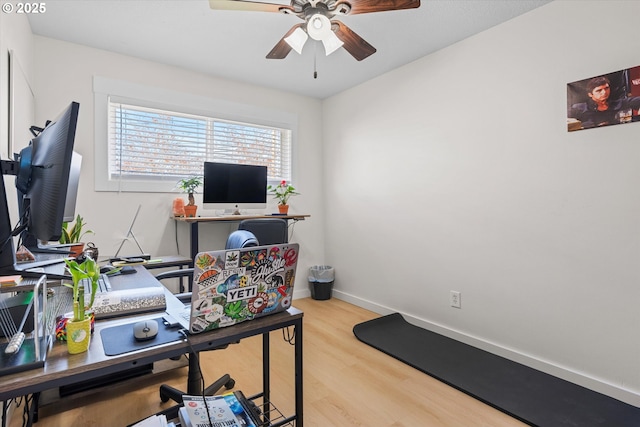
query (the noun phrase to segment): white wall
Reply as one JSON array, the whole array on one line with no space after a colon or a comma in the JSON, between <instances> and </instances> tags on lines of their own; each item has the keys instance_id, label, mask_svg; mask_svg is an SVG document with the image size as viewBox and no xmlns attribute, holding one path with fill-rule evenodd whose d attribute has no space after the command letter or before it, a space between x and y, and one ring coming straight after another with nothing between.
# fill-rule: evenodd
<instances>
[{"instance_id":1,"label":"white wall","mask_svg":"<svg viewBox=\"0 0 640 427\"><path fill-rule=\"evenodd\" d=\"M336 268L335 295L382 313L400 311L412 322L478 345L640 406L640 285L640 189L640 123L569 133L566 128L566 83L600 74L640 65L638 27L623 19L640 15L640 1L557 1L324 101L323 106L325 201L327 262ZM449 305L449 290L462 292L462 309L454 309ZM595 31L589 26L595 22L606 31Z\"/></svg>"},{"instance_id":2,"label":"white wall","mask_svg":"<svg viewBox=\"0 0 640 427\"><path fill-rule=\"evenodd\" d=\"M19 150L22 146L16 147L18 141L26 141L30 139L29 127L34 124L34 97L32 92L33 70L33 40L28 20L25 14L14 14L0 13L0 159L11 159L14 151ZM10 214L13 225L18 219L16 190L14 183L16 178L6 175L4 178L8 201L10 205ZM12 63L13 73L9 72L9 52L12 52ZM10 85L13 95L9 97L9 89ZM8 78L12 74L12 79Z\"/></svg>"},{"instance_id":3,"label":"white wall","mask_svg":"<svg viewBox=\"0 0 640 427\"><path fill-rule=\"evenodd\" d=\"M76 212L84 217L95 234L87 238L97 244L101 255L113 255L124 237L139 204L143 206L133 231L145 251L155 255L178 253L176 246L176 223L170 219L172 200L181 195L177 193L162 193L94 192L94 149L93 76L100 76L190 94L297 114L299 123L298 138L294 143L293 183L302 195L291 199L291 212L311 214L311 218L297 224L291 240L301 243L301 252L295 297L308 295L307 272L310 265L324 262L321 199L322 188L321 151L321 102L314 99L237 83L108 52L46 38L35 36L35 53L39 67L35 67L36 117L39 123L53 117L73 99L81 104L76 140L76 150L83 155L83 167ZM223 249L227 234L238 224L207 225L200 226L200 249ZM181 223L178 228L179 253L189 255L187 226ZM121 255L139 253L135 243L127 241ZM201 205L201 197L197 195L196 202ZM275 212L275 205L267 212Z\"/></svg>"}]
</instances>

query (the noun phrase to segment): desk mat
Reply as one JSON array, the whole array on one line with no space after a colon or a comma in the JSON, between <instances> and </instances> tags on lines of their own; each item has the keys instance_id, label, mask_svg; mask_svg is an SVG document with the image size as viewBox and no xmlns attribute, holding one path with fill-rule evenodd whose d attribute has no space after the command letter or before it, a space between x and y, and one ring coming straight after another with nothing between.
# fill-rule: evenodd
<instances>
[{"instance_id":1,"label":"desk mat","mask_svg":"<svg viewBox=\"0 0 640 427\"><path fill-rule=\"evenodd\" d=\"M408 323L399 312L355 325L353 332L359 340L530 425L544 427L569 426L592 427L640 427L640 409L607 396L507 359Z\"/></svg>"},{"instance_id":2,"label":"desk mat","mask_svg":"<svg viewBox=\"0 0 640 427\"><path fill-rule=\"evenodd\" d=\"M152 320L157 321L159 326L158 331L158 335L153 339L146 341L136 341L133 335L133 326L136 322L112 327L104 329L100 332L104 350L107 356L113 356L130 352L180 340L184 337L179 333L179 329L171 329L166 327L163 323L161 317Z\"/></svg>"}]
</instances>

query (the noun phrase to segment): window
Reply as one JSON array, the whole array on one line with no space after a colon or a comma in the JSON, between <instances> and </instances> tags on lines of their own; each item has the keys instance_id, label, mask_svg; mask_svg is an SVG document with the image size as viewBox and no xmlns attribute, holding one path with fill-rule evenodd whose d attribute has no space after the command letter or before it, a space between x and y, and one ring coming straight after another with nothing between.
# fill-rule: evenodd
<instances>
[{"instance_id":1,"label":"window","mask_svg":"<svg viewBox=\"0 0 640 427\"><path fill-rule=\"evenodd\" d=\"M213 100L191 95L168 93L164 89L151 88L100 78L94 78L96 121L96 191L134 191L169 192L175 190L175 183L183 177L203 174L203 162L208 161L228 163L263 165L268 167L269 181L274 183L284 180L291 181L292 169L292 143L296 119L287 114ZM127 97L119 96L118 92L128 93Z\"/></svg>"},{"instance_id":2,"label":"window","mask_svg":"<svg viewBox=\"0 0 640 427\"><path fill-rule=\"evenodd\" d=\"M122 177L128 180L143 179L169 180L173 183L183 176L202 175L204 161L268 166L269 181L290 180L290 156L291 134L290 130L245 123L227 121L209 117L182 114L175 112L118 103L109 102L109 158L108 167L110 180Z\"/></svg>"}]
</instances>

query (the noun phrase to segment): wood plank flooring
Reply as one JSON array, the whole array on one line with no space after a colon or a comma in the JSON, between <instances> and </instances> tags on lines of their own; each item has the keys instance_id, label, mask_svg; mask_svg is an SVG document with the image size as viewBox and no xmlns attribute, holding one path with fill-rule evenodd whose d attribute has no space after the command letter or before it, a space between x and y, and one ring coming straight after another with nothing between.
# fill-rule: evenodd
<instances>
[{"instance_id":1,"label":"wood plank flooring","mask_svg":"<svg viewBox=\"0 0 640 427\"><path fill-rule=\"evenodd\" d=\"M304 422L307 427L357 426L374 427L519 427L524 424L358 341L351 331L355 324L377 317L377 314L336 299L319 301L307 298L293 301L295 306L304 311ZM66 398L58 402L42 407L37 427L79 426L123 426L171 406L160 402L158 394L159 384L166 383L183 390L186 383L186 368L179 368L165 373L132 380L104 389ZM261 386L261 339L254 336L224 350L201 353L201 364L205 377L212 381L227 370L236 379L236 388L248 395L257 393ZM281 331L271 333L272 385L272 400L285 415L293 412L293 346L286 342ZM21 426L20 414L14 413L9 427Z\"/></svg>"}]
</instances>

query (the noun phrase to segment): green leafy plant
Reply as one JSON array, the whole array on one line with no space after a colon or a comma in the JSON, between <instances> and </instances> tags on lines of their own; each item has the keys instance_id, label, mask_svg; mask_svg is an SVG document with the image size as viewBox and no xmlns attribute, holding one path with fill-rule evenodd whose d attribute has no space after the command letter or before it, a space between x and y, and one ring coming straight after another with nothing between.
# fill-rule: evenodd
<instances>
[{"instance_id":1,"label":"green leafy plant","mask_svg":"<svg viewBox=\"0 0 640 427\"><path fill-rule=\"evenodd\" d=\"M296 192L294 187L286 182L286 180L282 180L278 186L268 185L267 190L278 200L278 204L283 205L287 205L288 201L291 196L301 194Z\"/></svg>"},{"instance_id":2,"label":"green leafy plant","mask_svg":"<svg viewBox=\"0 0 640 427\"><path fill-rule=\"evenodd\" d=\"M188 205L195 205L195 200L193 195L200 186L203 185L203 176L193 176L191 177L182 179L178 181L177 186L179 188L184 192L188 194L188 201L189 201Z\"/></svg>"},{"instance_id":3,"label":"green leafy plant","mask_svg":"<svg viewBox=\"0 0 640 427\"><path fill-rule=\"evenodd\" d=\"M74 222L64 222L62 226L62 233L59 242L63 244L79 243L84 235L89 234L93 234L93 230L85 230L84 228L86 225L83 218L78 214Z\"/></svg>"},{"instance_id":4,"label":"green leafy plant","mask_svg":"<svg viewBox=\"0 0 640 427\"><path fill-rule=\"evenodd\" d=\"M85 312L90 309L93 305L98 285L98 281L100 274L96 261L87 256L83 262L79 263L73 259L66 259L64 260L72 277L72 284L65 283L63 284L73 290L73 312L74 314L73 321L81 321L85 319ZM84 287L80 282L85 278L89 278L92 284L91 289L91 297L88 305L85 304Z\"/></svg>"}]
</instances>

